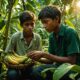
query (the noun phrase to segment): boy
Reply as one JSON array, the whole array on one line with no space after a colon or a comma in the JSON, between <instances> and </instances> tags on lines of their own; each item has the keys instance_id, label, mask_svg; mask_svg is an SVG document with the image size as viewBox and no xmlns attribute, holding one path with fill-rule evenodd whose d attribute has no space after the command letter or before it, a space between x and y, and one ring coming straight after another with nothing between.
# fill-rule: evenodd
<instances>
[{"instance_id":1,"label":"boy","mask_svg":"<svg viewBox=\"0 0 80 80\"><path fill-rule=\"evenodd\" d=\"M80 42L77 32L69 27L61 24L61 13L59 9L58 11L58 8L54 6L47 6L41 10L38 17L41 21L43 25L47 32L48 31L50 33L49 40L49 51L46 55L46 52L38 51L29 52L31 53L27 55L29 56L29 57L37 61L42 62L47 64L43 66L45 67L41 67L41 66L39 67L35 70L33 71L39 73L39 75L41 71L45 68L56 66L57 68L60 64L64 63L68 63L80 65L79 52L80 54ZM68 76L66 77L64 77L60 80L71 80ZM50 77L46 79L46 80L50 80ZM45 60L43 59L41 58L45 58ZM55 65L53 64L55 61Z\"/></svg>"},{"instance_id":2,"label":"boy","mask_svg":"<svg viewBox=\"0 0 80 80\"><path fill-rule=\"evenodd\" d=\"M33 32L34 27L36 18L35 17L35 16L32 12L28 11L24 11L24 12L20 14L19 18L20 22L20 24L23 29L21 32L17 32L14 34L12 36L6 49L5 52L9 52L14 51L19 55L24 55L28 53L30 51L37 50L41 50L41 39L39 35ZM8 79L9 80L23 80L27 78L32 78L30 76L31 70L32 72L32 67L29 67L21 70L13 68L8 68L8 73L7 71Z\"/></svg>"}]
</instances>

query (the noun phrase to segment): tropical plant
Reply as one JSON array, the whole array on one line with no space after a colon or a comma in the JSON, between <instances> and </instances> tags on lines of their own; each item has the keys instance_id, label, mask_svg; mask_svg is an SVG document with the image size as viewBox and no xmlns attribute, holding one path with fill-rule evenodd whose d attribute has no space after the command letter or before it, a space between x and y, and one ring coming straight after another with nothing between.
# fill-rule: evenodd
<instances>
[{"instance_id":1,"label":"tropical plant","mask_svg":"<svg viewBox=\"0 0 80 80\"><path fill-rule=\"evenodd\" d=\"M62 13L62 23L66 24L66 25L70 26L75 29L76 29L79 35L80 35L80 15L78 11L80 10L80 9L78 9L75 5L77 1L80 1L78 0L0 0L0 48L4 50L5 50L7 44L9 39L13 33L17 32L18 31L22 30L22 29L19 23L18 17L21 12L25 10L29 10L34 12L36 15L37 17L38 15L38 14L42 7L43 8L45 6L50 4L58 6ZM54 72L55 70L54 75L55 80L60 79L66 72L67 74L67 71L72 70L74 70L79 73L77 69L79 69L79 66L77 65L76 65L65 64L61 65L59 69L57 67L57 69L53 68L53 69ZM44 26L40 23L41 22L37 20L36 23L36 25L34 31L35 32L39 33L42 39L43 49L45 51L49 51L47 50L48 48L48 37L49 33L47 33L43 27ZM59 73L60 75L57 74L57 71L59 70L61 70L61 71L59 71L59 72L63 73L62 74L62 75ZM63 68L64 69L63 72L61 72L62 71L62 70L61 69ZM43 72L43 73L48 70L48 69L44 71ZM64 67L68 70L64 71L66 70L63 67ZM68 11L67 8L67 7L69 7ZM56 76L58 76L57 79L56 78ZM52 68L50 69L51 71L52 69Z\"/></svg>"},{"instance_id":2,"label":"tropical plant","mask_svg":"<svg viewBox=\"0 0 80 80\"><path fill-rule=\"evenodd\" d=\"M80 72L80 66L76 65L72 65L68 63L65 63L56 68L55 67L51 68L44 69L41 73L43 77L46 77L46 72L49 71L53 72L53 80L60 80L64 75L70 71L74 71L74 73L70 73L70 75L69 75L72 80L75 80L75 78ZM74 77L73 78L73 76L74 76Z\"/></svg>"}]
</instances>

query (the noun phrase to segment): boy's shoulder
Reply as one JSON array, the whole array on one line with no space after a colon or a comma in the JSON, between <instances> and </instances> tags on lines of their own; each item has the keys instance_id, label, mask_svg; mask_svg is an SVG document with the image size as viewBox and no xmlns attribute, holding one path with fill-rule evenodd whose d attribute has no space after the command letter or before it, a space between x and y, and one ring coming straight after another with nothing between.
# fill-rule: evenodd
<instances>
[{"instance_id":1,"label":"boy's shoulder","mask_svg":"<svg viewBox=\"0 0 80 80\"><path fill-rule=\"evenodd\" d=\"M40 37L41 36L37 33L34 33L35 38L36 37Z\"/></svg>"},{"instance_id":2,"label":"boy's shoulder","mask_svg":"<svg viewBox=\"0 0 80 80\"><path fill-rule=\"evenodd\" d=\"M12 38L17 38L22 35L20 34L23 33L19 31L15 33L12 35Z\"/></svg>"},{"instance_id":3,"label":"boy's shoulder","mask_svg":"<svg viewBox=\"0 0 80 80\"><path fill-rule=\"evenodd\" d=\"M64 25L63 23L62 27L64 27L64 32L68 34L78 33L77 32L74 28L73 28L67 25Z\"/></svg>"}]
</instances>

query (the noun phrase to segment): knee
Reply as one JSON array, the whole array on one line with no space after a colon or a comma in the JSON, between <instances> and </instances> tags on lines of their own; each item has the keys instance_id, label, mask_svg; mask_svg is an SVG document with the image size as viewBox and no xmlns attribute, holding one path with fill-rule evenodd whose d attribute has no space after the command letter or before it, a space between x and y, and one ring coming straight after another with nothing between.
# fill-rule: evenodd
<instances>
[{"instance_id":1,"label":"knee","mask_svg":"<svg viewBox=\"0 0 80 80\"><path fill-rule=\"evenodd\" d=\"M18 76L18 72L15 70L8 70L7 75L9 80L16 80Z\"/></svg>"},{"instance_id":2,"label":"knee","mask_svg":"<svg viewBox=\"0 0 80 80\"><path fill-rule=\"evenodd\" d=\"M41 75L40 74L42 70L41 66L40 68L35 68L33 69L31 74L35 75L33 74L37 75Z\"/></svg>"}]
</instances>

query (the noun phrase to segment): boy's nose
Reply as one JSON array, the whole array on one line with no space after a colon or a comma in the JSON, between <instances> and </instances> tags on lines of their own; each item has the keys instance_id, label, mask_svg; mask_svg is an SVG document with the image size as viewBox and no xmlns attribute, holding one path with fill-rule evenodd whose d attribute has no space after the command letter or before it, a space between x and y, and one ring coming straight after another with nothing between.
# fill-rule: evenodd
<instances>
[{"instance_id":1,"label":"boy's nose","mask_svg":"<svg viewBox=\"0 0 80 80\"><path fill-rule=\"evenodd\" d=\"M45 24L43 24L43 27L46 28L48 26Z\"/></svg>"}]
</instances>

